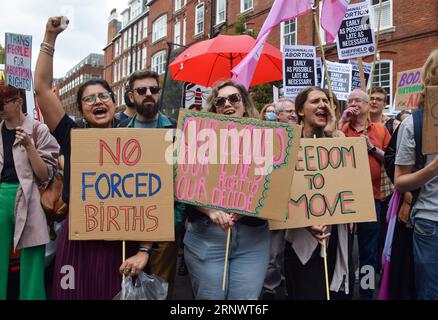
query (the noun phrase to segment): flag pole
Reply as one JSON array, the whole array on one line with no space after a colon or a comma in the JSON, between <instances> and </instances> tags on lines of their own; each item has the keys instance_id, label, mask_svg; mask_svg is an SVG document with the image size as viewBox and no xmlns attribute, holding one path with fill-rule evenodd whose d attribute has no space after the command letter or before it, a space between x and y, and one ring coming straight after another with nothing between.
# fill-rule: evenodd
<instances>
[{"instance_id":1,"label":"flag pole","mask_svg":"<svg viewBox=\"0 0 438 320\"><path fill-rule=\"evenodd\" d=\"M369 93L370 92L371 94L373 87L374 73L376 61L376 59L378 51L380 34L381 12L382 14L382 0L379 0L379 13L378 22L377 35L375 52L371 69L371 75L370 73L371 80Z\"/></svg>"},{"instance_id":2,"label":"flag pole","mask_svg":"<svg viewBox=\"0 0 438 320\"><path fill-rule=\"evenodd\" d=\"M327 80L327 84L329 92L330 105L331 109L335 111L336 107L335 108L334 102L332 88L327 67L326 58L319 30L320 30L319 22L318 21L317 17L316 10L318 6L316 4L314 0L312 4L312 9L315 27L318 41L322 59L323 64L325 72L325 76ZM336 129L338 129L338 125L336 121Z\"/></svg>"}]
</instances>

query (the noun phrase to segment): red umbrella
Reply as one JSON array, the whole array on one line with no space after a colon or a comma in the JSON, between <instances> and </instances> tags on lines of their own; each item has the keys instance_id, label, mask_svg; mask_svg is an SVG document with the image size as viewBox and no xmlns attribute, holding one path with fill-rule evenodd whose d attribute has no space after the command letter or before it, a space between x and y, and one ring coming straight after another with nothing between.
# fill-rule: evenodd
<instances>
[{"instance_id":1,"label":"red umbrella","mask_svg":"<svg viewBox=\"0 0 438 320\"><path fill-rule=\"evenodd\" d=\"M231 71L246 55L254 47L255 39L247 35L220 35L212 39L199 42L191 46L179 55L169 66L173 79L198 84L207 87L211 87L218 81L229 79L231 78ZM254 75L251 85L252 86L282 79L282 54L278 49L267 43L266 43L263 50Z\"/></svg>"}]
</instances>

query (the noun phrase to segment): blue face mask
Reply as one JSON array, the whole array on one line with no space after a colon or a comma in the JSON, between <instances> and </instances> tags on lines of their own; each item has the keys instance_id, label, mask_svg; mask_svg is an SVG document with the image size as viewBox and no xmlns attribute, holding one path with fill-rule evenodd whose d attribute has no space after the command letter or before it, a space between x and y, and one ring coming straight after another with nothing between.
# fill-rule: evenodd
<instances>
[{"instance_id":1,"label":"blue face mask","mask_svg":"<svg viewBox=\"0 0 438 320\"><path fill-rule=\"evenodd\" d=\"M277 118L274 112L269 112L265 113L265 119L268 121L276 121L277 119Z\"/></svg>"}]
</instances>

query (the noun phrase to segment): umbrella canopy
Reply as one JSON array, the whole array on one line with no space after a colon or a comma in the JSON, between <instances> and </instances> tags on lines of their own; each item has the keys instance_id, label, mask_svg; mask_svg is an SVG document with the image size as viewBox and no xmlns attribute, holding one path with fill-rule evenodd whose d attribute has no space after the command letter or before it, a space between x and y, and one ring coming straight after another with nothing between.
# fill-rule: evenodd
<instances>
[{"instance_id":1,"label":"umbrella canopy","mask_svg":"<svg viewBox=\"0 0 438 320\"><path fill-rule=\"evenodd\" d=\"M179 55L169 66L173 79L198 84L207 87L213 86L217 81L226 80L231 78L231 71L250 51L255 43L255 39L247 35L220 35L212 39L199 42L191 46ZM251 85L252 86L282 79L282 54L278 49L267 43L266 43L263 50L256 69Z\"/></svg>"}]
</instances>

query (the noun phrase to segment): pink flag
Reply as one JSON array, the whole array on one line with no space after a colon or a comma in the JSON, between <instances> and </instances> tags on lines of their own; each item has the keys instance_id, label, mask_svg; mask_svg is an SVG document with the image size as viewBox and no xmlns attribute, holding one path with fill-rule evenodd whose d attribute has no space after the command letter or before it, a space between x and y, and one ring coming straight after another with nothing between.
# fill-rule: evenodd
<instances>
[{"instance_id":1,"label":"pink flag","mask_svg":"<svg viewBox=\"0 0 438 320\"><path fill-rule=\"evenodd\" d=\"M342 22L350 0L324 0L322 8L321 16L320 21L321 27L325 30L326 34L326 44L332 43L335 39Z\"/></svg>"},{"instance_id":2,"label":"pink flag","mask_svg":"<svg viewBox=\"0 0 438 320\"><path fill-rule=\"evenodd\" d=\"M311 11L312 4L312 0L275 0L267 18L264 23L252 50L247 55L232 71L233 75L233 80L243 85L247 88L249 88L252 79L260 56L268 36L272 29L281 23L281 22L290 20Z\"/></svg>"}]
</instances>

